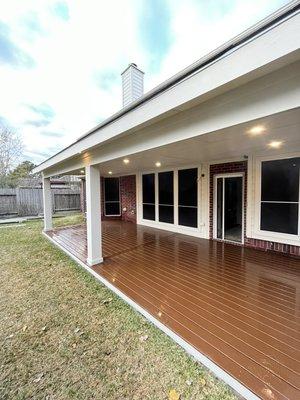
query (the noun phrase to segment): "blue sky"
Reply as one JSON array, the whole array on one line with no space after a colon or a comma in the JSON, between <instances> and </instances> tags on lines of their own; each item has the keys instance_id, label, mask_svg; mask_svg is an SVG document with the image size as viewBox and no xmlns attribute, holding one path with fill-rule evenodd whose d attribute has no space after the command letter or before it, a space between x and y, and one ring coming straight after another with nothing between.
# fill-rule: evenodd
<instances>
[{"instance_id":1,"label":"blue sky","mask_svg":"<svg viewBox=\"0 0 300 400\"><path fill-rule=\"evenodd\" d=\"M18 130L22 136L25 146L23 158L38 163L65 147L98 123L121 108L121 81L120 74L130 62L135 62L145 73L145 90L147 91L288 2L283 0L121 0L83 0L11 0L2 4L0 18L0 120Z\"/></svg>"}]
</instances>

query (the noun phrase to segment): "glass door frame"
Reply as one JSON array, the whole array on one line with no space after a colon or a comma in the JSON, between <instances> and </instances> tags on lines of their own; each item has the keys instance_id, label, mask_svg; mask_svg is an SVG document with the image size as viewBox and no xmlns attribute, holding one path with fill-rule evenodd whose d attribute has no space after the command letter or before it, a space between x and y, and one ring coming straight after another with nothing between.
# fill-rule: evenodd
<instances>
[{"instance_id":1,"label":"glass door frame","mask_svg":"<svg viewBox=\"0 0 300 400\"><path fill-rule=\"evenodd\" d=\"M244 212L245 202L244 204L245 198L245 174L242 172L238 173L226 173L218 174L214 175L213 188L213 239L224 242L227 242L237 244L244 244L244 239L245 217ZM223 198L222 203L223 207L222 220L223 218L222 225L222 239L217 237L217 214L218 216L217 207L217 183L219 178L223 178L224 183L224 178L233 178L235 177L242 177L242 228L241 241L235 241L224 239L224 218L225 220L224 205L225 194L224 187L225 185L223 184Z\"/></svg>"}]
</instances>

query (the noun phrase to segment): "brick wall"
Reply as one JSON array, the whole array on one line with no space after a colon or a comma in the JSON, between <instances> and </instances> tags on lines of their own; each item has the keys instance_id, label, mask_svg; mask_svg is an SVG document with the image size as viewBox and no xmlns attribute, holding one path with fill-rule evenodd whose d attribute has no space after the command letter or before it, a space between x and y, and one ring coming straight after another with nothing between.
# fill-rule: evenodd
<instances>
[{"instance_id":1,"label":"brick wall","mask_svg":"<svg viewBox=\"0 0 300 400\"><path fill-rule=\"evenodd\" d=\"M122 213L122 220L136 223L136 179L135 175L130 175L128 176L124 176L120 177L120 190Z\"/></svg>"},{"instance_id":2,"label":"brick wall","mask_svg":"<svg viewBox=\"0 0 300 400\"><path fill-rule=\"evenodd\" d=\"M246 247L250 247L266 251L271 251L278 252L294 256L300 257L300 246L296 246L264 240L255 239L251 238L247 238L246 233L246 224L247 202L247 161L242 161L240 162L233 162L229 163L215 164L210 166L210 211L209 215L210 221L209 220L210 228L210 238L214 237L213 236L213 215L214 193L214 176L218 174L233 173L237 173L244 172L244 239L244 244Z\"/></svg>"},{"instance_id":3,"label":"brick wall","mask_svg":"<svg viewBox=\"0 0 300 400\"><path fill-rule=\"evenodd\" d=\"M249 238L245 237L245 246L254 248L266 251L272 251L287 254L293 256L300 257L300 246L297 246L280 243L257 239Z\"/></svg>"},{"instance_id":4,"label":"brick wall","mask_svg":"<svg viewBox=\"0 0 300 400\"><path fill-rule=\"evenodd\" d=\"M104 179L105 178L101 177L101 211L102 219L109 220L115 219L127 221L136 223L136 179L135 175L129 175L120 177L120 190L121 212L121 217L108 217L104 216ZM83 178L81 185L81 211L85 213L86 209L85 181Z\"/></svg>"}]
</instances>

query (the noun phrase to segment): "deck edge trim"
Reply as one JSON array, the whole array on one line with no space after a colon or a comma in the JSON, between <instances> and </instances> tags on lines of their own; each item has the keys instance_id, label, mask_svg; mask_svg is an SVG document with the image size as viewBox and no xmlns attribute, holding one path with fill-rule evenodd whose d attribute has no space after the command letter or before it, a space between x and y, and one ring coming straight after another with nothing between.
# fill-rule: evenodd
<instances>
[{"instance_id":1,"label":"deck edge trim","mask_svg":"<svg viewBox=\"0 0 300 400\"><path fill-rule=\"evenodd\" d=\"M162 331L173 340L190 355L206 367L218 378L227 384L240 395L244 397L247 400L260 400L260 398L246 387L207 357L196 349L165 325L154 317L147 311L117 288L104 278L102 277L90 267L70 252L57 242L45 232L41 233L53 244L74 260L77 264L83 268L99 281L112 291L128 304L141 314L149 321Z\"/></svg>"}]
</instances>

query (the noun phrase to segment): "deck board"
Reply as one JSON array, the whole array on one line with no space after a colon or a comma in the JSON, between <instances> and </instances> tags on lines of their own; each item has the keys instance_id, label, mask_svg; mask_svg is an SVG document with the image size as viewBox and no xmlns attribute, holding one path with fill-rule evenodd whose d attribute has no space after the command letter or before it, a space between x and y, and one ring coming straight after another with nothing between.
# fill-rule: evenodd
<instances>
[{"instance_id":1,"label":"deck board","mask_svg":"<svg viewBox=\"0 0 300 400\"><path fill-rule=\"evenodd\" d=\"M103 221L102 226L104 263L93 267L95 271L162 322L168 327L238 380L261 398L266 400L285 399L295 400L300 398L300 260L290 257L192 237L118 221ZM87 255L86 230L84 225L53 230L47 234L81 260L85 262Z\"/></svg>"}]
</instances>

